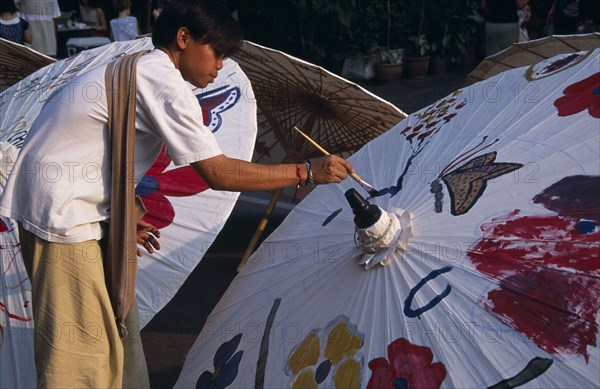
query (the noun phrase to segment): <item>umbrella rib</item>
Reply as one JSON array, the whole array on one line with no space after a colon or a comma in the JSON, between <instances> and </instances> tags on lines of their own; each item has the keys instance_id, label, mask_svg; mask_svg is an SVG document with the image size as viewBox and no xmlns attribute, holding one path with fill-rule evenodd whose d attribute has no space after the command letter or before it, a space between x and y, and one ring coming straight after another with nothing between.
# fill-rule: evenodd
<instances>
[{"instance_id":1,"label":"umbrella rib","mask_svg":"<svg viewBox=\"0 0 600 389\"><path fill-rule=\"evenodd\" d=\"M570 48L575 52L580 50L579 48L573 45L557 36L554 36L553 38L558 41Z\"/></svg>"}]
</instances>

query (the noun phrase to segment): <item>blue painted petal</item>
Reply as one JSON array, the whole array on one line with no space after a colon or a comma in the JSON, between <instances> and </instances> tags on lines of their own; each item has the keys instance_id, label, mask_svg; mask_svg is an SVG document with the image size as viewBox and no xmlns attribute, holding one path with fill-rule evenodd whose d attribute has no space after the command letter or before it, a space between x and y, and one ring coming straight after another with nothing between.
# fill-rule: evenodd
<instances>
[{"instance_id":1,"label":"blue painted petal","mask_svg":"<svg viewBox=\"0 0 600 389\"><path fill-rule=\"evenodd\" d=\"M405 377L396 377L393 382L393 389L408 389L408 383Z\"/></svg>"},{"instance_id":2,"label":"blue painted petal","mask_svg":"<svg viewBox=\"0 0 600 389\"><path fill-rule=\"evenodd\" d=\"M332 365L331 361L328 359L322 362L317 368L315 374L315 381L319 384L320 384L325 381L331 369Z\"/></svg>"},{"instance_id":3,"label":"blue painted petal","mask_svg":"<svg viewBox=\"0 0 600 389\"><path fill-rule=\"evenodd\" d=\"M213 362L214 364L215 370L222 368L232 356L237 348L240 342L242 334L238 334L233 338L231 340L224 343L219 347L215 354Z\"/></svg>"},{"instance_id":4,"label":"blue painted petal","mask_svg":"<svg viewBox=\"0 0 600 389\"><path fill-rule=\"evenodd\" d=\"M212 373L208 371L204 371L200 376L196 384L196 389L216 389L215 386L215 382L211 380L212 376Z\"/></svg>"},{"instance_id":5,"label":"blue painted petal","mask_svg":"<svg viewBox=\"0 0 600 389\"><path fill-rule=\"evenodd\" d=\"M148 196L158 190L158 182L156 178L151 176L144 176L137 185L135 189L135 194L143 197Z\"/></svg>"},{"instance_id":6,"label":"blue painted petal","mask_svg":"<svg viewBox=\"0 0 600 389\"><path fill-rule=\"evenodd\" d=\"M592 94L599 96L600 96L600 87L597 87L592 90Z\"/></svg>"},{"instance_id":7,"label":"blue painted petal","mask_svg":"<svg viewBox=\"0 0 600 389\"><path fill-rule=\"evenodd\" d=\"M227 362L219 372L218 376L215 379L216 389L223 389L230 385L235 379L237 377L239 365L244 351L239 351Z\"/></svg>"},{"instance_id":8,"label":"blue painted petal","mask_svg":"<svg viewBox=\"0 0 600 389\"><path fill-rule=\"evenodd\" d=\"M592 233L596 231L597 225L594 221L586 220L582 220L578 222L577 227L578 230L580 234L587 234Z\"/></svg>"}]
</instances>

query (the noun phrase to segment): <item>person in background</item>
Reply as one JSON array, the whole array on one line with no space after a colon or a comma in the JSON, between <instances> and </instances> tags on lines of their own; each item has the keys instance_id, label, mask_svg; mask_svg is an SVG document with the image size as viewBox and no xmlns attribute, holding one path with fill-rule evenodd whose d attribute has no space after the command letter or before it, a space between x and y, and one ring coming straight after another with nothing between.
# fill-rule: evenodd
<instances>
[{"instance_id":1,"label":"person in background","mask_svg":"<svg viewBox=\"0 0 600 389\"><path fill-rule=\"evenodd\" d=\"M80 21L93 28L92 29L89 35L94 36L107 36L107 24L105 14L102 8L98 7L95 0L80 0Z\"/></svg>"},{"instance_id":2,"label":"person in background","mask_svg":"<svg viewBox=\"0 0 600 389\"><path fill-rule=\"evenodd\" d=\"M29 23L29 28L32 37L32 41L28 46L41 53L49 56L56 57L57 53L57 42L56 35L57 31L58 19L61 13L57 0L16 0L15 5L20 12L23 19Z\"/></svg>"},{"instance_id":3,"label":"person in background","mask_svg":"<svg viewBox=\"0 0 600 389\"><path fill-rule=\"evenodd\" d=\"M156 20L166 5L168 1L169 0L156 0L152 13L153 19Z\"/></svg>"},{"instance_id":4,"label":"person in background","mask_svg":"<svg viewBox=\"0 0 600 389\"><path fill-rule=\"evenodd\" d=\"M580 22L579 5L579 0L553 0L546 20L553 25L553 34L561 35L570 34L577 34Z\"/></svg>"},{"instance_id":5,"label":"person in background","mask_svg":"<svg viewBox=\"0 0 600 389\"><path fill-rule=\"evenodd\" d=\"M519 24L519 42L524 42L529 40L529 34L527 28L532 16L531 9L529 5L529 0L517 0L517 12Z\"/></svg>"},{"instance_id":6,"label":"person in background","mask_svg":"<svg viewBox=\"0 0 600 389\"><path fill-rule=\"evenodd\" d=\"M516 0L481 0L480 6L483 14L486 20L485 27L485 35L486 55L490 56L508 47L512 44L518 42L519 38L519 27L517 11L517 4Z\"/></svg>"},{"instance_id":7,"label":"person in background","mask_svg":"<svg viewBox=\"0 0 600 389\"><path fill-rule=\"evenodd\" d=\"M596 0L579 0L579 9L580 21L582 25L582 32L585 33L597 32L600 31L600 1Z\"/></svg>"},{"instance_id":8,"label":"person in background","mask_svg":"<svg viewBox=\"0 0 600 389\"><path fill-rule=\"evenodd\" d=\"M16 15L17 9L13 1L14 0L0 0L0 38L15 42L21 44L32 42L32 36L29 30L29 23Z\"/></svg>"},{"instance_id":9,"label":"person in background","mask_svg":"<svg viewBox=\"0 0 600 389\"><path fill-rule=\"evenodd\" d=\"M140 33L139 26L136 17L130 15L131 7L131 0L113 0L113 7L118 13L118 17L110 20L111 40L119 41L134 40Z\"/></svg>"}]
</instances>

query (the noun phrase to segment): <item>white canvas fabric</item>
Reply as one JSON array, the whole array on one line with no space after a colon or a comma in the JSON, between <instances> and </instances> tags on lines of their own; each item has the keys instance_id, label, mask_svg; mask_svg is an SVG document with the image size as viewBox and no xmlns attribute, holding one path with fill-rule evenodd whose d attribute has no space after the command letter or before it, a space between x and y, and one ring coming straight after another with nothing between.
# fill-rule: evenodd
<instances>
[{"instance_id":1,"label":"white canvas fabric","mask_svg":"<svg viewBox=\"0 0 600 389\"><path fill-rule=\"evenodd\" d=\"M351 187L369 197L354 181L318 187L305 198L257 250L216 305L188 355L175 387L304 387L389 387L465 388L486 387L596 387L600 381L599 319L600 303L600 215L597 196L600 191L600 111L597 104L600 85L600 49L549 58L535 65L511 70L458 91L413 114L348 158L357 173L381 192L369 201L387 211L400 208L410 212L413 235L402 250L393 253L387 265L366 270L359 264L354 239L354 216L343 194Z\"/></svg>"}]
</instances>

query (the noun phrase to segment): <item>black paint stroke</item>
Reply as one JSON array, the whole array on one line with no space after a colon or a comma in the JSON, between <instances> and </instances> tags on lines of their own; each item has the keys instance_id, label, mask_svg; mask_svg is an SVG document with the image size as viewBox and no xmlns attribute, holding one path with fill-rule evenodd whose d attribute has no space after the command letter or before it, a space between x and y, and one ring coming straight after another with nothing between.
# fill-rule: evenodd
<instances>
[{"instance_id":1,"label":"black paint stroke","mask_svg":"<svg viewBox=\"0 0 600 389\"><path fill-rule=\"evenodd\" d=\"M266 369L266 364L268 355L269 345L269 338L271 330L273 325L274 319L278 309L281 302L281 298L275 299L272 307L267 319L265 329L261 341L261 345L260 347L255 380L255 389L262 389L264 386L265 375Z\"/></svg>"},{"instance_id":2,"label":"black paint stroke","mask_svg":"<svg viewBox=\"0 0 600 389\"><path fill-rule=\"evenodd\" d=\"M330 215L325 219L322 225L323 227L330 223L335 217L340 214L343 210L342 208L339 208Z\"/></svg>"},{"instance_id":3,"label":"black paint stroke","mask_svg":"<svg viewBox=\"0 0 600 389\"><path fill-rule=\"evenodd\" d=\"M515 388L529 382L538 377L548 370L553 363L552 359L537 357L531 360L522 371L513 377L503 380L487 389L510 389Z\"/></svg>"}]
</instances>

